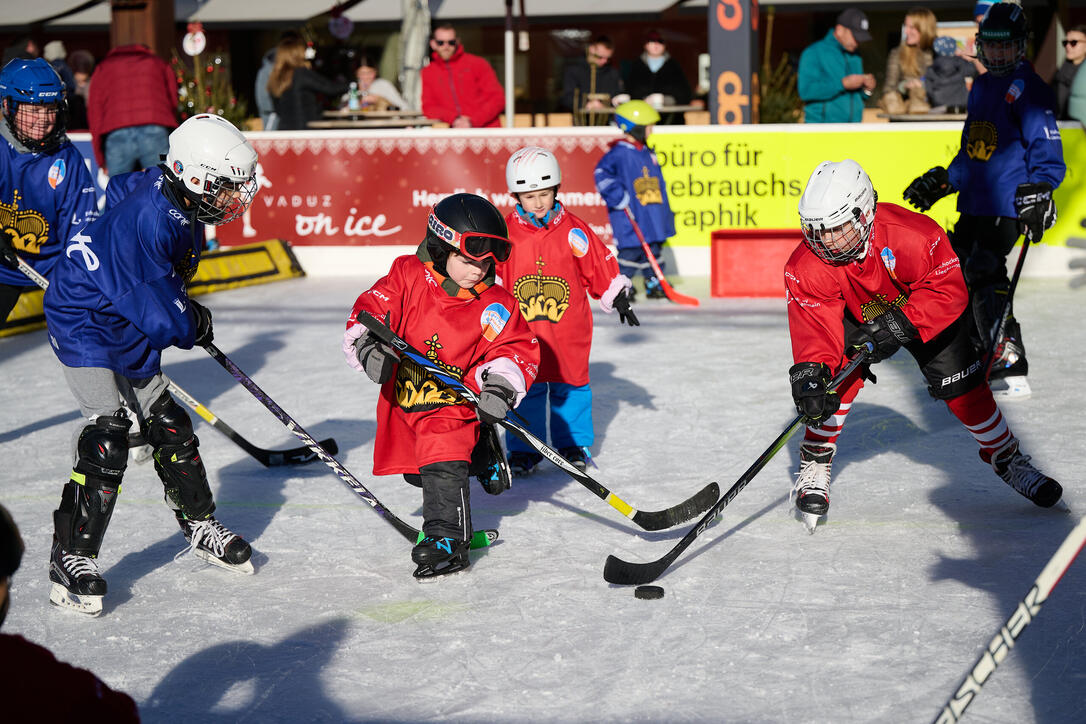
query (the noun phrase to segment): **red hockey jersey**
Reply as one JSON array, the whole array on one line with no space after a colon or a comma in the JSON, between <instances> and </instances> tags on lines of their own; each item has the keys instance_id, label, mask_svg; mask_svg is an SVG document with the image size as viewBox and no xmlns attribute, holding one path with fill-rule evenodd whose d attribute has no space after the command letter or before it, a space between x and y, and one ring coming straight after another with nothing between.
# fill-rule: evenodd
<instances>
[{"instance_id":1,"label":"red hockey jersey","mask_svg":"<svg viewBox=\"0 0 1086 724\"><path fill-rule=\"evenodd\" d=\"M537 227L514 211L505 217L513 247L509 259L497 266L496 273L501 284L516 298L521 314L537 337L540 345L540 365L538 381L566 383L579 386L589 383L589 357L594 320L586 293L597 300L606 294L620 274L614 254L583 221L560 206L546 229Z\"/></svg>"},{"instance_id":2,"label":"red hockey jersey","mask_svg":"<svg viewBox=\"0 0 1086 724\"><path fill-rule=\"evenodd\" d=\"M521 399L538 374L539 348L531 330L516 312L516 302L501 286L481 284L471 290L460 289L416 256L401 256L394 261L389 273L357 298L346 326L350 327L362 309L383 321L387 316L390 329L476 392L480 391L482 370L490 369L511 381ZM398 364L394 376L382 386L377 412L377 428L374 447L374 475L417 473L420 466L444 461L468 461L479 432L474 408L445 386L438 383L410 361Z\"/></svg>"},{"instance_id":3,"label":"red hockey jersey","mask_svg":"<svg viewBox=\"0 0 1086 724\"><path fill-rule=\"evenodd\" d=\"M878 203L866 255L863 259L843 266L833 266L822 261L802 242L792 254L785 266L785 279L789 325L795 362L825 363L832 369L839 369L844 356L843 320L846 308L857 321L866 322L894 307L899 307L917 330L923 342L932 339L961 315L969 300L959 261L943 229L928 217L894 204Z\"/></svg>"}]
</instances>

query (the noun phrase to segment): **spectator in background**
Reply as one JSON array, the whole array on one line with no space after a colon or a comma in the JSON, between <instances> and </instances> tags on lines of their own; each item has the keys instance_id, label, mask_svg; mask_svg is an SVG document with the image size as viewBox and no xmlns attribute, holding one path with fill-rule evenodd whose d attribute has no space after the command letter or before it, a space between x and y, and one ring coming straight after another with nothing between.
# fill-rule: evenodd
<instances>
[{"instance_id":1,"label":"spectator in background","mask_svg":"<svg viewBox=\"0 0 1086 724\"><path fill-rule=\"evenodd\" d=\"M874 75L863 72L862 59L856 53L859 44L871 40L868 18L858 8L848 8L840 13L835 24L822 39L807 47L800 56L798 67L798 92L805 105L805 123L837 123L862 121L865 98L872 96L876 83Z\"/></svg>"},{"instance_id":2,"label":"spectator in background","mask_svg":"<svg viewBox=\"0 0 1086 724\"><path fill-rule=\"evenodd\" d=\"M1086 25L1078 25L1066 32L1066 37L1062 42L1066 59L1059 69L1053 81L1053 85L1057 96L1057 118L1063 120L1069 119L1068 106L1072 86L1077 75L1080 67L1086 57Z\"/></svg>"},{"instance_id":3,"label":"spectator in background","mask_svg":"<svg viewBox=\"0 0 1086 724\"><path fill-rule=\"evenodd\" d=\"M401 109L409 108L407 101L402 97L394 84L387 80L378 77L378 63L371 57L367 55L362 55L356 73L356 87L352 90L357 90L359 106L361 110L384 110L390 107ZM350 103L350 91L341 101L341 108L347 108Z\"/></svg>"},{"instance_id":4,"label":"spectator in background","mask_svg":"<svg viewBox=\"0 0 1086 724\"><path fill-rule=\"evenodd\" d=\"M0 634L0 678L5 682L2 708L6 721L17 722L39 721L140 722L136 703L125 693L112 690L89 671L58 661L50 651L15 634ZM7 509L0 505L0 626L4 621L11 602L10 586L12 577L20 566L25 548L18 528Z\"/></svg>"},{"instance_id":5,"label":"spectator in background","mask_svg":"<svg viewBox=\"0 0 1086 724\"><path fill-rule=\"evenodd\" d=\"M42 56L54 69L64 82L69 98L75 91L75 83L74 76L71 69L66 61L67 51L64 43L60 40L54 40L45 45Z\"/></svg>"},{"instance_id":6,"label":"spectator in background","mask_svg":"<svg viewBox=\"0 0 1086 724\"><path fill-rule=\"evenodd\" d=\"M630 99L629 95L623 93L623 85L619 69L611 63L614 53L614 44L608 36L600 35L593 39L587 48L585 57L573 59L564 67L561 95L559 101L559 109L573 111L576 119L586 121L576 125L598 125L592 121L602 120L601 125L611 122L605 113L583 113L608 109Z\"/></svg>"},{"instance_id":7,"label":"spectator in background","mask_svg":"<svg viewBox=\"0 0 1086 724\"><path fill-rule=\"evenodd\" d=\"M958 56L968 61L973 64L975 71L975 75L981 75L987 72L987 69L977 56L975 33L974 36L967 38L965 44L958 49ZM978 0L973 11L974 20L978 30L980 25L987 13L993 5L999 2L999 0Z\"/></svg>"},{"instance_id":8,"label":"spectator in background","mask_svg":"<svg viewBox=\"0 0 1086 724\"><path fill-rule=\"evenodd\" d=\"M504 91L493 69L485 59L464 51L454 27L446 23L434 27L429 44L431 50L430 63L420 71L422 87L422 113L427 117L448 123L454 128L497 127L505 104Z\"/></svg>"},{"instance_id":9,"label":"spectator in background","mask_svg":"<svg viewBox=\"0 0 1086 724\"><path fill-rule=\"evenodd\" d=\"M88 119L96 161L111 176L156 166L168 149L168 135L177 125L178 90L175 75L165 60L154 54L145 44L132 44L116 47L109 52L95 70L91 79L88 97Z\"/></svg>"},{"instance_id":10,"label":"spectator in background","mask_svg":"<svg viewBox=\"0 0 1086 724\"><path fill-rule=\"evenodd\" d=\"M642 54L634 61L629 74L627 89L631 99L640 99L657 109L663 106L686 105L691 102L692 94L690 85L679 64L667 52L666 45L660 32L652 29L646 36ZM683 124L682 114L665 114L661 119L661 124Z\"/></svg>"},{"instance_id":11,"label":"spectator in background","mask_svg":"<svg viewBox=\"0 0 1086 724\"><path fill-rule=\"evenodd\" d=\"M930 109L923 78L933 59L932 45L936 34L936 18L931 9L916 7L909 10L905 16L903 37L899 45L891 50L888 57L884 88L880 104L889 114L908 113L912 114L927 113Z\"/></svg>"},{"instance_id":12,"label":"spectator in background","mask_svg":"<svg viewBox=\"0 0 1086 724\"><path fill-rule=\"evenodd\" d=\"M1075 77L1070 90L1068 102L1068 117L1073 120L1076 120L1086 126L1086 73L1076 73Z\"/></svg>"},{"instance_id":13,"label":"spectator in background","mask_svg":"<svg viewBox=\"0 0 1086 724\"><path fill-rule=\"evenodd\" d=\"M972 79L976 74L973 64L958 55L958 44L954 37L942 36L935 39L933 46L935 57L925 73L924 80L928 103L933 107L933 111L964 114Z\"/></svg>"},{"instance_id":14,"label":"spectator in background","mask_svg":"<svg viewBox=\"0 0 1086 724\"><path fill-rule=\"evenodd\" d=\"M9 61L17 58L32 59L40 57L40 49L36 42L30 37L20 37L5 49L1 67L6 66Z\"/></svg>"},{"instance_id":15,"label":"spectator in background","mask_svg":"<svg viewBox=\"0 0 1086 724\"><path fill-rule=\"evenodd\" d=\"M266 52L263 57L261 66L257 73L254 88L254 98L261 121L263 130L271 131L278 129L278 117L275 113L274 101L268 88L268 83L275 64L275 59L278 48L278 44ZM280 35L279 42L286 40L302 40L295 31L287 30Z\"/></svg>"},{"instance_id":16,"label":"spectator in background","mask_svg":"<svg viewBox=\"0 0 1086 724\"><path fill-rule=\"evenodd\" d=\"M267 84L268 90L272 96L278 121L277 130L305 130L309 122L321 119L323 104L317 96L337 98L348 90L348 84L330 80L312 69L306 55L307 45L299 38L282 40L277 47L274 65Z\"/></svg>"},{"instance_id":17,"label":"spectator in background","mask_svg":"<svg viewBox=\"0 0 1086 724\"><path fill-rule=\"evenodd\" d=\"M89 128L87 105L90 78L94 68L95 63L93 55L87 50L74 50L68 56L67 61L72 71L75 87L74 92L69 94L69 122L70 128L84 130Z\"/></svg>"}]
</instances>

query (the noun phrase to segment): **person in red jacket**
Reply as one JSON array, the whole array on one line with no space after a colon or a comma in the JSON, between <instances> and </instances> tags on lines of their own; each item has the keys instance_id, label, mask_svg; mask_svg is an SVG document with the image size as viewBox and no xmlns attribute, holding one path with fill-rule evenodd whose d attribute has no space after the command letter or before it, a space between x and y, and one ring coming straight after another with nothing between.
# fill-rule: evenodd
<instances>
[{"instance_id":1,"label":"person in red jacket","mask_svg":"<svg viewBox=\"0 0 1086 724\"><path fill-rule=\"evenodd\" d=\"M811 176L798 204L804 239L784 266L788 316L795 365L789 371L794 402L808 426L800 450L800 466L793 492L797 508L811 531L828 509L831 465L846 416L868 373L868 365L886 359L903 346L917 361L933 398L942 400L980 445L980 457L1013 489L1040 507L1054 506L1063 494L1059 483L1038 471L1023 454L994 399L970 336L972 311L960 263L943 230L934 220L891 203L879 203L867 173L853 160L820 163ZM833 374L844 366L846 357L868 341L875 347L863 364L834 390L827 389Z\"/></svg>"},{"instance_id":2,"label":"person in red jacket","mask_svg":"<svg viewBox=\"0 0 1086 724\"><path fill-rule=\"evenodd\" d=\"M504 91L489 63L481 57L465 52L452 25L442 24L434 28L430 42L431 61L420 73L422 85L422 112L426 117L449 123L452 128L497 127L505 104Z\"/></svg>"},{"instance_id":3,"label":"person in red jacket","mask_svg":"<svg viewBox=\"0 0 1086 724\"><path fill-rule=\"evenodd\" d=\"M539 344L517 311L516 299L495 282L494 264L509 257L508 229L499 211L483 197L458 192L437 203L429 213L427 234L414 255L397 257L388 273L357 298L348 321L342 347L348 364L382 386L378 402L373 471L375 475L404 475L406 481L423 489L423 538L411 551L417 580L458 572L469 565L468 549L472 534L469 482L473 454L484 423L492 425L503 419L532 385L539 368ZM409 360L400 360L394 350L373 337L356 317L365 310L479 395L474 408Z\"/></svg>"},{"instance_id":4,"label":"person in red jacket","mask_svg":"<svg viewBox=\"0 0 1086 724\"><path fill-rule=\"evenodd\" d=\"M111 176L154 167L169 148L168 135L177 125L178 88L174 73L166 62L144 45L135 44L116 47L110 51L94 71L90 81L87 104L88 123L92 136L92 144L97 162Z\"/></svg>"},{"instance_id":5,"label":"person in red jacket","mask_svg":"<svg viewBox=\"0 0 1086 724\"><path fill-rule=\"evenodd\" d=\"M639 323L628 302L632 281L621 273L614 254L587 225L557 200L562 171L554 154L543 148L530 146L514 151L506 166L507 187L517 203L514 210L505 218L513 248L507 261L497 264L498 281L516 297L521 314L540 342L540 374L518 409L528 428L539 438L547 440L549 403L550 439L561 456L583 471L587 468L588 451L594 441L589 365L593 320L588 297L599 299L601 308L608 313L618 311L620 321L636 327ZM543 458L514 435L505 435L512 475L528 475Z\"/></svg>"},{"instance_id":6,"label":"person in red jacket","mask_svg":"<svg viewBox=\"0 0 1086 724\"><path fill-rule=\"evenodd\" d=\"M0 679L3 683L3 701L0 706L5 723L58 721L105 722L120 724L140 721L136 703L126 694L109 688L91 672L57 660L49 650L15 634L0 634ZM0 504L0 626L4 621L10 602L10 580L21 564L24 547L18 528L8 511Z\"/></svg>"}]
</instances>

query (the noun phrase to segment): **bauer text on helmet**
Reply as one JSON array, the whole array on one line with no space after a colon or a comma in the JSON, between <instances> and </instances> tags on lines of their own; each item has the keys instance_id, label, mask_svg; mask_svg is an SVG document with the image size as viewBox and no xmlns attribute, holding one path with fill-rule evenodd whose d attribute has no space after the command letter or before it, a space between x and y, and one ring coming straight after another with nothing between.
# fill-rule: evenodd
<instances>
[{"instance_id":1,"label":"bauer text on helmet","mask_svg":"<svg viewBox=\"0 0 1086 724\"><path fill-rule=\"evenodd\" d=\"M221 225L241 216L251 204L257 189L255 174L257 155L252 146L240 131L224 118L210 114L202 114L189 118L170 134L168 151L165 166L173 186L197 206L197 220L206 224Z\"/></svg>"},{"instance_id":2,"label":"bauer text on helmet","mask_svg":"<svg viewBox=\"0 0 1086 724\"><path fill-rule=\"evenodd\" d=\"M846 264L864 257L867 251L877 198L868 175L859 164L851 159L838 162L823 161L813 172L799 201L798 208L806 245L822 260L835 265Z\"/></svg>"},{"instance_id":3,"label":"bauer text on helmet","mask_svg":"<svg viewBox=\"0 0 1086 724\"><path fill-rule=\"evenodd\" d=\"M506 168L506 179L509 192L514 194L523 192L555 187L561 183L561 170L555 155L543 147L529 146L516 150L508 160Z\"/></svg>"}]
</instances>

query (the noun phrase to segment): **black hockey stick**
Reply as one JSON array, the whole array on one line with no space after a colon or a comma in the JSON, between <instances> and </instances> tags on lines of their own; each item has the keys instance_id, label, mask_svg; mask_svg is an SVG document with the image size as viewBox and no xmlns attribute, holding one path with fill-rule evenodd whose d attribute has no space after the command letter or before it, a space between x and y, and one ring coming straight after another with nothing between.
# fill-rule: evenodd
<instances>
[{"instance_id":1,"label":"black hockey stick","mask_svg":"<svg viewBox=\"0 0 1086 724\"><path fill-rule=\"evenodd\" d=\"M957 722L999 664L1004 660L1025 628L1038 614L1042 604L1048 599L1052 591L1086 544L1086 516L1070 532L1039 574L1033 585L966 675L964 680L934 719L934 724L953 724Z\"/></svg>"},{"instance_id":2,"label":"black hockey stick","mask_svg":"<svg viewBox=\"0 0 1086 724\"><path fill-rule=\"evenodd\" d=\"M985 379L990 378L996 348L1001 337L1012 307L1014 293L1021 274L1026 254L1031 242L1029 234L1023 235L1022 248L1017 260L1015 268L1011 279L1006 298L1001 306L1000 312L992 326L988 347L984 360L985 368Z\"/></svg>"},{"instance_id":3,"label":"black hockey stick","mask_svg":"<svg viewBox=\"0 0 1086 724\"><path fill-rule=\"evenodd\" d=\"M628 562L611 555L605 560L604 577L607 582L624 585L644 584L656 580L676 559L716 518L720 513L786 443L803 422L803 415L797 415L789 425L773 442L754 463L683 538L666 554L660 559L647 563ZM869 341L865 346L866 352L862 351L851 358L844 368L837 373L828 385L828 389L836 389L863 361L875 348Z\"/></svg>"},{"instance_id":4,"label":"black hockey stick","mask_svg":"<svg viewBox=\"0 0 1086 724\"><path fill-rule=\"evenodd\" d=\"M714 481L686 501L661 511L641 511L628 504L586 473L575 466L517 422L504 418L499 424L530 446L614 508L645 530L655 531L672 527L692 518L709 507L717 498L720 489ZM358 314L358 321L379 339L421 367L430 375L453 390L473 405L477 405L478 396L460 380L450 375L396 334L386 325L365 311Z\"/></svg>"},{"instance_id":5,"label":"black hockey stick","mask_svg":"<svg viewBox=\"0 0 1086 724\"><path fill-rule=\"evenodd\" d=\"M204 349L295 435L322 461L332 469L340 479L411 543L418 542L420 531L399 518L379 502L375 496L354 476L269 397L261 388L220 350L213 344L208 343ZM475 530L469 547L473 548L485 547L497 538L497 530Z\"/></svg>"},{"instance_id":6,"label":"black hockey stick","mask_svg":"<svg viewBox=\"0 0 1086 724\"><path fill-rule=\"evenodd\" d=\"M306 447L300 447L283 450L273 450L261 448L251 443L215 415L176 383L162 374L170 389L181 401L206 421L266 467L274 467L309 463L318 458ZM23 259L19 258L18 269L45 291L48 287L48 281ZM338 453L338 447L334 439L329 438L320 442L321 446L333 454Z\"/></svg>"}]
</instances>

